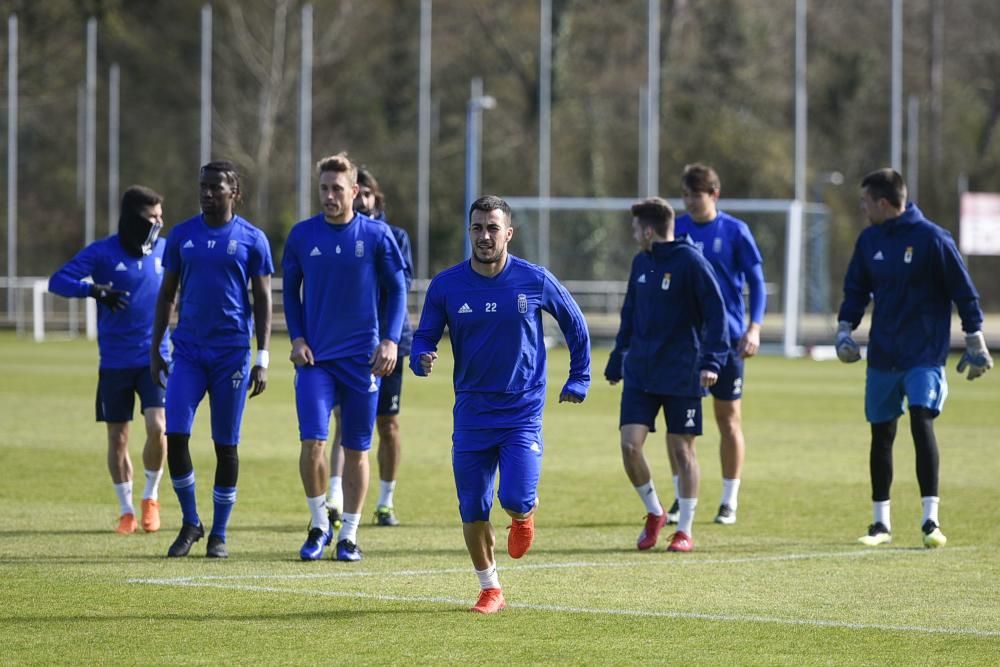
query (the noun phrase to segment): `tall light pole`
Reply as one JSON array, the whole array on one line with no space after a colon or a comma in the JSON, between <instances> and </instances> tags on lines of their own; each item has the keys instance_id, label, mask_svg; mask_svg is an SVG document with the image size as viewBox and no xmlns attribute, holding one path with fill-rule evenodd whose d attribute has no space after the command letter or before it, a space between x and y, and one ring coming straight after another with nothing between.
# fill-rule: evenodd
<instances>
[{"instance_id":1,"label":"tall light pole","mask_svg":"<svg viewBox=\"0 0 1000 667\"><path fill-rule=\"evenodd\" d=\"M496 108L496 98L483 94L483 82L481 78L477 77L472 79L470 87L470 97L467 104L467 122L465 164L465 204L463 213L464 239L464 259L469 259L471 255L471 245L468 233L468 226L465 218L474 201L479 197L480 181L482 129L481 127L482 111Z\"/></svg>"}]
</instances>

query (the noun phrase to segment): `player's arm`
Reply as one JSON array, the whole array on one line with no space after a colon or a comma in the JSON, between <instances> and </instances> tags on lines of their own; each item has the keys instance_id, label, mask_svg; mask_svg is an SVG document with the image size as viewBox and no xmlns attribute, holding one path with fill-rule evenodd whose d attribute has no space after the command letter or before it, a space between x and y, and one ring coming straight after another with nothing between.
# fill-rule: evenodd
<instances>
[{"instance_id":1,"label":"player's arm","mask_svg":"<svg viewBox=\"0 0 1000 667\"><path fill-rule=\"evenodd\" d=\"M378 287L385 290L386 297L383 312L383 316L379 318L380 334L380 342L369 359L372 369L372 373L378 376L388 376L394 371L397 359L398 345L406 315L406 292L405 263L393 235L387 230L383 237L383 243L380 251L376 258L377 265Z\"/></svg>"},{"instance_id":2,"label":"player's arm","mask_svg":"<svg viewBox=\"0 0 1000 667\"><path fill-rule=\"evenodd\" d=\"M838 312L838 328L835 341L837 355L842 362L853 363L861 359L860 348L850 333L859 325L871 297L872 283L865 264L864 253L861 247L862 237L858 237L844 280L844 299Z\"/></svg>"},{"instance_id":3,"label":"player's arm","mask_svg":"<svg viewBox=\"0 0 1000 667\"><path fill-rule=\"evenodd\" d=\"M637 257L633 259L633 263L628 282L625 298L621 309L619 329L617 333L614 346L608 360L604 375L610 384L614 385L623 379L623 372L624 356L630 345L633 329L633 316L635 300L635 286Z\"/></svg>"},{"instance_id":4,"label":"player's arm","mask_svg":"<svg viewBox=\"0 0 1000 667\"><path fill-rule=\"evenodd\" d=\"M709 263L698 256L700 261L695 282L697 289L696 307L701 310L702 325L701 354L699 362L699 379L701 387L709 387L714 385L729 353L729 341L725 308L720 288L713 270Z\"/></svg>"},{"instance_id":5,"label":"player's arm","mask_svg":"<svg viewBox=\"0 0 1000 667\"><path fill-rule=\"evenodd\" d=\"M426 376L431 374L435 362L438 357L437 350L437 345L440 340L447 322L447 317L444 297L437 280L432 280L426 293L419 323L413 337L409 365L413 373L418 376Z\"/></svg>"},{"instance_id":6,"label":"player's arm","mask_svg":"<svg viewBox=\"0 0 1000 667\"><path fill-rule=\"evenodd\" d=\"M966 348L957 366L957 370L960 374L968 369L967 380L973 380L984 374L994 366L982 331L983 315L979 301L979 296L965 265L949 234L940 242L939 249L941 257L942 277L949 292L949 296L956 305L965 335Z\"/></svg>"},{"instance_id":7,"label":"player's arm","mask_svg":"<svg viewBox=\"0 0 1000 667\"><path fill-rule=\"evenodd\" d=\"M163 277L154 310L154 318L150 351L150 370L153 381L164 388L166 378L169 374L169 368L162 356L160 350L170 319L175 297L179 286L179 273L164 268Z\"/></svg>"},{"instance_id":8,"label":"player's arm","mask_svg":"<svg viewBox=\"0 0 1000 667\"><path fill-rule=\"evenodd\" d=\"M560 394L560 402L582 403L586 397L590 382L590 339L586 321L578 305L566 289L547 270L544 275L541 308L554 316L563 334L570 352L570 367L569 376Z\"/></svg>"},{"instance_id":9,"label":"player's arm","mask_svg":"<svg viewBox=\"0 0 1000 667\"><path fill-rule=\"evenodd\" d=\"M253 295L253 303L255 334L257 345L257 352L250 378L250 399L260 394L266 389L268 375L267 371L269 364L269 343L271 331L272 311L271 278L270 274L251 276L251 288Z\"/></svg>"},{"instance_id":10,"label":"player's arm","mask_svg":"<svg viewBox=\"0 0 1000 667\"><path fill-rule=\"evenodd\" d=\"M302 295L303 271L296 250L294 228L286 242L282 262L283 279L282 284L282 298L287 330L291 341L290 361L296 366L313 365L315 361L311 348L305 338L304 331L304 325Z\"/></svg>"},{"instance_id":11,"label":"player's arm","mask_svg":"<svg viewBox=\"0 0 1000 667\"><path fill-rule=\"evenodd\" d=\"M50 277L48 288L51 292L67 298L93 298L101 304L115 311L127 308L129 301L129 293L123 290L115 289L113 283L101 284L88 283L82 279L92 275L98 263L98 251L96 245L92 244L82 250Z\"/></svg>"},{"instance_id":12,"label":"player's arm","mask_svg":"<svg viewBox=\"0 0 1000 667\"><path fill-rule=\"evenodd\" d=\"M746 330L739 341L739 352L743 358L754 356L758 352L760 345L760 332L766 305L766 290L762 263L755 263L745 274L749 290L749 299L750 321Z\"/></svg>"}]
</instances>

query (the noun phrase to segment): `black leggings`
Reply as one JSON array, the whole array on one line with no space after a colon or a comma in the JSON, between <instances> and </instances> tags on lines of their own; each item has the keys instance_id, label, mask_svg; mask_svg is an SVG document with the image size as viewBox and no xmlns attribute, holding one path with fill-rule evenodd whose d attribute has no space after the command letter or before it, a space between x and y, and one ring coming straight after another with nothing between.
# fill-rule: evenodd
<instances>
[{"instance_id":1,"label":"black leggings","mask_svg":"<svg viewBox=\"0 0 1000 667\"><path fill-rule=\"evenodd\" d=\"M939 453L932 422L938 413L926 407L915 406L910 409L910 424L915 450L916 473L922 497L938 496ZM872 488L872 501L877 502L889 500L893 475L892 448L896 433L897 420L871 425L870 471Z\"/></svg>"}]
</instances>

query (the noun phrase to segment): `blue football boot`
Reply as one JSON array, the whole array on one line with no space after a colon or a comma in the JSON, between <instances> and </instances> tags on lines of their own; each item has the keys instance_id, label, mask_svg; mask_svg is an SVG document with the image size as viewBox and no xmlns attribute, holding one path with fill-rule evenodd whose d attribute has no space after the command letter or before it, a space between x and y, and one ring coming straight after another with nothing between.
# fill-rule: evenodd
<instances>
[{"instance_id":1,"label":"blue football boot","mask_svg":"<svg viewBox=\"0 0 1000 667\"><path fill-rule=\"evenodd\" d=\"M328 529L325 533L322 529L314 527L310 529L306 540L300 550L300 557L304 561L318 560L322 558L326 546L330 544L332 537L332 532Z\"/></svg>"},{"instance_id":2,"label":"blue football boot","mask_svg":"<svg viewBox=\"0 0 1000 667\"><path fill-rule=\"evenodd\" d=\"M352 541L345 539L339 541L336 545L336 560L341 561L356 562L362 560L362 553L359 547Z\"/></svg>"}]
</instances>

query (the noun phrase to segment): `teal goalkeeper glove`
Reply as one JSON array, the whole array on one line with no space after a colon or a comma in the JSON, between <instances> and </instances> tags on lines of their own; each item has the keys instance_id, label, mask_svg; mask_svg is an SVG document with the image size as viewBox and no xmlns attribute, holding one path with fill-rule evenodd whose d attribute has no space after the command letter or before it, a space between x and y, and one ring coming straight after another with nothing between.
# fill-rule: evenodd
<instances>
[{"instance_id":1,"label":"teal goalkeeper glove","mask_svg":"<svg viewBox=\"0 0 1000 667\"><path fill-rule=\"evenodd\" d=\"M973 380L984 374L993 367L993 362L985 343L984 334L980 331L965 336L966 348L957 366L957 370L960 374L968 368L967 380Z\"/></svg>"},{"instance_id":2,"label":"teal goalkeeper glove","mask_svg":"<svg viewBox=\"0 0 1000 667\"><path fill-rule=\"evenodd\" d=\"M836 337L836 352L839 359L845 363L852 363L861 359L860 348L851 336L852 328L851 323L843 320L838 323L838 329Z\"/></svg>"}]
</instances>

